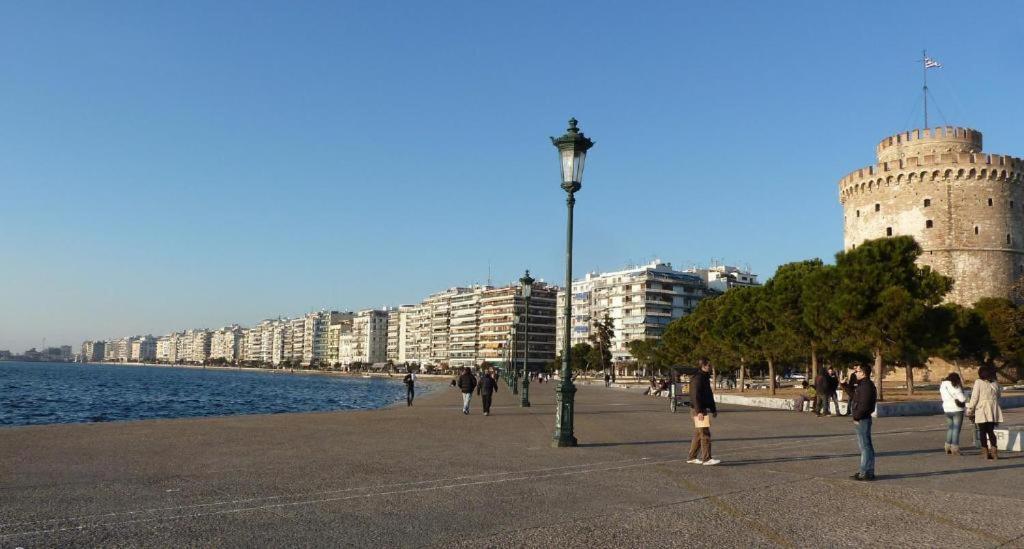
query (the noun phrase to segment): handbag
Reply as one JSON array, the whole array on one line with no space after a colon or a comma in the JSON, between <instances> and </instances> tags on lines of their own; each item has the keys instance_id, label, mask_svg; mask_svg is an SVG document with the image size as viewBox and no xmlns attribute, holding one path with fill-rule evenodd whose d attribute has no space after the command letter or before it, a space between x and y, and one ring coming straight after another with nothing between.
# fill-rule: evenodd
<instances>
[{"instance_id":1,"label":"handbag","mask_svg":"<svg viewBox=\"0 0 1024 549\"><path fill-rule=\"evenodd\" d=\"M696 429L705 428L710 428L711 424L711 416L708 414L704 414L702 421L697 415L693 416L694 425Z\"/></svg>"}]
</instances>

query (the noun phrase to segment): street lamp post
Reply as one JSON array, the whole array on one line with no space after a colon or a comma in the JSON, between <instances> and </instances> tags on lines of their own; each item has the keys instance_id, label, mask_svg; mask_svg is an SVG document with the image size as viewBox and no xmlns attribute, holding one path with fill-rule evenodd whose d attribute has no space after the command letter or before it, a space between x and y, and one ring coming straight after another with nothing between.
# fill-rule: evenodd
<instances>
[{"instance_id":1,"label":"street lamp post","mask_svg":"<svg viewBox=\"0 0 1024 549\"><path fill-rule=\"evenodd\" d=\"M574 194L581 189L584 164L587 151L594 145L593 141L585 136L577 127L578 121L571 117L567 131L562 137L551 137L552 144L558 149L561 168L561 187L567 194L566 272L565 285L564 322L561 379L556 392L556 426L552 445L558 447L573 447L578 444L573 431L574 399L576 389L571 379L571 310L572 288L573 209L575 202Z\"/></svg>"},{"instance_id":2,"label":"street lamp post","mask_svg":"<svg viewBox=\"0 0 1024 549\"><path fill-rule=\"evenodd\" d=\"M514 312L515 301L513 295L513 310L511 330L511 352L510 371L512 376L511 381L511 388L513 396L518 394L518 369L516 365L517 353L517 330L518 316Z\"/></svg>"},{"instance_id":3,"label":"street lamp post","mask_svg":"<svg viewBox=\"0 0 1024 549\"><path fill-rule=\"evenodd\" d=\"M520 279L525 306L524 323L524 349L522 391L521 407L530 407L529 395L530 375L528 366L529 356L529 342L530 302L534 280L530 275L528 270L526 270L525 276Z\"/></svg>"}]
</instances>

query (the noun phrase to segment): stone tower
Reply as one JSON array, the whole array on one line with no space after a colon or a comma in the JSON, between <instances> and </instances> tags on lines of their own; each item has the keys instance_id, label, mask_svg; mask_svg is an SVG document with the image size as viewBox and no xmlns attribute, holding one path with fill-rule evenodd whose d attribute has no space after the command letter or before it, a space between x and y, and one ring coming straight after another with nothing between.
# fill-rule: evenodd
<instances>
[{"instance_id":1,"label":"stone tower","mask_svg":"<svg viewBox=\"0 0 1024 549\"><path fill-rule=\"evenodd\" d=\"M954 288L946 300L968 306L983 297L1011 297L1011 284L1024 273L1024 160L1016 157L982 153L982 133L972 129L956 127L940 127L901 133L885 138L876 146L877 164L854 171L839 181L839 195L844 211L844 248L849 249L868 239L902 235L913 236L925 251L919 262L955 279Z\"/></svg>"}]
</instances>

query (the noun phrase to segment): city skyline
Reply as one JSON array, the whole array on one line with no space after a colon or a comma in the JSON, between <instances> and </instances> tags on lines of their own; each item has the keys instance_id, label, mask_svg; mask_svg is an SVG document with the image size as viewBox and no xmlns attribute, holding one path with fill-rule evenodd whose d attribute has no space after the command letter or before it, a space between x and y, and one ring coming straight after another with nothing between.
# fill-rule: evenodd
<instances>
[{"instance_id":1,"label":"city skyline","mask_svg":"<svg viewBox=\"0 0 1024 549\"><path fill-rule=\"evenodd\" d=\"M886 135L920 127L918 58L923 47L944 66L928 76L938 104L931 121L977 128L1003 152L1024 151L1017 126L1024 109L1014 93L1023 77L1011 69L1023 53L1012 24L1023 11L1014 3L1001 4L999 21L958 20L956 42L927 32L893 45L911 17L922 28L948 29L942 2L888 4L883 18L874 3L852 6L712 6L695 15L682 6L595 7L568 15L569 6L314 6L252 10L233 3L137 8L128 3L100 12L65 6L60 17L38 4L0 7L0 41L11 82L0 89L8 119L0 131L0 181L6 204L0 223L0 250L9 265L0 288L0 349L25 349L135 333L161 334L191 326L251 325L268 316L405 304L447 286L512 282L526 269L552 283L562 278L564 193L557 187L557 161L547 136L561 134L570 115L595 142L577 207L576 272L610 271L658 257L682 269L718 257L731 264L748 265L765 280L782 263L817 256L828 261L843 247L842 208L837 202L837 178L871 162L870 146ZM579 40L582 50L569 59L555 45Z\"/></svg>"}]
</instances>

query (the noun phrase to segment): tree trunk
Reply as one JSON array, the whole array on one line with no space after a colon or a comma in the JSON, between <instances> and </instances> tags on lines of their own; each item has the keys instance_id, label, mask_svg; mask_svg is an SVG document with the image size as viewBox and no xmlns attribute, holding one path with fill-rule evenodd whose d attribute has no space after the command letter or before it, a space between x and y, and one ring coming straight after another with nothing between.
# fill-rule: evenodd
<instances>
[{"instance_id":1,"label":"tree trunk","mask_svg":"<svg viewBox=\"0 0 1024 549\"><path fill-rule=\"evenodd\" d=\"M883 376L884 378L882 355L881 349L876 349L873 351L874 359L874 367L873 369L875 377L877 381L877 401L884 401L883 384Z\"/></svg>"},{"instance_id":2,"label":"tree trunk","mask_svg":"<svg viewBox=\"0 0 1024 549\"><path fill-rule=\"evenodd\" d=\"M817 376L818 370L818 360L817 355L816 344L812 342L810 347L811 355L810 353L811 363L811 374L808 381L811 383L813 383Z\"/></svg>"},{"instance_id":3,"label":"tree trunk","mask_svg":"<svg viewBox=\"0 0 1024 549\"><path fill-rule=\"evenodd\" d=\"M713 364L711 369L712 377L712 385L716 390L718 387L718 380L717 369Z\"/></svg>"},{"instance_id":4,"label":"tree trunk","mask_svg":"<svg viewBox=\"0 0 1024 549\"><path fill-rule=\"evenodd\" d=\"M739 382L739 391L744 393L745 389L745 363L743 358L740 359Z\"/></svg>"},{"instance_id":5,"label":"tree trunk","mask_svg":"<svg viewBox=\"0 0 1024 549\"><path fill-rule=\"evenodd\" d=\"M769 358L767 361L768 365L768 373L769 381L768 385L769 389L769 395L773 396L776 394L775 377L775 368L773 360Z\"/></svg>"},{"instance_id":6,"label":"tree trunk","mask_svg":"<svg viewBox=\"0 0 1024 549\"><path fill-rule=\"evenodd\" d=\"M908 362L905 366L907 389L907 395L910 396L914 395L914 386L913 365Z\"/></svg>"}]
</instances>

